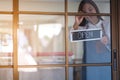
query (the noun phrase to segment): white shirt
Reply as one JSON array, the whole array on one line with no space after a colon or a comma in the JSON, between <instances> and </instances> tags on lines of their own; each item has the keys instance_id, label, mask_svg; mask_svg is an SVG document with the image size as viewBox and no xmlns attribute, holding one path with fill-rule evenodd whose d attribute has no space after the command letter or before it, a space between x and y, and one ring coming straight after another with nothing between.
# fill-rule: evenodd
<instances>
[{"instance_id":1,"label":"white shirt","mask_svg":"<svg viewBox=\"0 0 120 80\"><path fill-rule=\"evenodd\" d=\"M79 30L82 29L99 29L97 28L101 29L99 28L103 29L104 27L104 30L106 34L107 38L108 36L108 42L109 40L108 44L104 45L110 50L111 49L110 46L111 46L110 43L110 36L111 38L110 33L110 22L105 20L100 20L97 24L93 24L89 22L85 25L87 26L79 26L78 30L79 28ZM102 27L103 24L103 28ZM74 30L73 28L72 30Z\"/></svg>"}]
</instances>

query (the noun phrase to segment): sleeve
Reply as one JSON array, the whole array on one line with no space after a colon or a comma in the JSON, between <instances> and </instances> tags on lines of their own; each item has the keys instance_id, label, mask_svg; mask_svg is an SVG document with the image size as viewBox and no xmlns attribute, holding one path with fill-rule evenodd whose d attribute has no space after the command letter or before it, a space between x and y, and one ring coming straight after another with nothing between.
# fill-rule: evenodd
<instances>
[{"instance_id":1,"label":"sleeve","mask_svg":"<svg viewBox=\"0 0 120 80\"><path fill-rule=\"evenodd\" d=\"M111 51L111 37L110 32L111 34L110 30L111 32L110 27L110 22L106 21L102 24L104 24L104 28L105 28L106 35L108 38L108 43L104 46L108 47L106 48Z\"/></svg>"}]
</instances>

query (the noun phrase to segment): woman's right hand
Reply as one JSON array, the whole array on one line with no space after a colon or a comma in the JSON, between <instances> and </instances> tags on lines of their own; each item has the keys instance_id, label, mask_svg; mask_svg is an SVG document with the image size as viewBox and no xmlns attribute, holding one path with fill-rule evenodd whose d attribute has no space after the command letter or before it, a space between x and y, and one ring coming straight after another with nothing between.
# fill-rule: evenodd
<instances>
[{"instance_id":1,"label":"woman's right hand","mask_svg":"<svg viewBox=\"0 0 120 80\"><path fill-rule=\"evenodd\" d=\"M84 17L82 16L75 16L75 22L73 26L74 30L77 30L79 26L79 25L82 21Z\"/></svg>"}]
</instances>

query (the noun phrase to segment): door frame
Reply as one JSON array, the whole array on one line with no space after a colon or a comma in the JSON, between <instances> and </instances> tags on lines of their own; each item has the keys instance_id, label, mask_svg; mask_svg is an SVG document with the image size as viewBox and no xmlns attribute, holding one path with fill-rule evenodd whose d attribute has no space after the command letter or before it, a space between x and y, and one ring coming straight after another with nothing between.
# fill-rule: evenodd
<instances>
[{"instance_id":1,"label":"door frame","mask_svg":"<svg viewBox=\"0 0 120 80\"><path fill-rule=\"evenodd\" d=\"M111 39L112 45L112 68L113 76L113 80L119 80L119 73L120 69L119 71L120 63L119 65L120 57L119 52L120 48L119 47L120 43L119 38L120 40L120 35L119 37L120 31L119 33L120 29L119 30L120 25L119 22L120 24L120 16L119 12L120 14L119 5L120 1L118 0L111 0L111 20L112 18L111 23L111 27L112 25L111 29L112 35L111 33L112 39L111 37L112 41Z\"/></svg>"}]
</instances>

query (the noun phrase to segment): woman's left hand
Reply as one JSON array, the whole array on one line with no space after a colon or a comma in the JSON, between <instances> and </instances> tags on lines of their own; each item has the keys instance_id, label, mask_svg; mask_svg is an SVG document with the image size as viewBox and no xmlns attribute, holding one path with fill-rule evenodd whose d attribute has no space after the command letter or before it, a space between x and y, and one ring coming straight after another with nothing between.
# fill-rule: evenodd
<instances>
[{"instance_id":1,"label":"woman's left hand","mask_svg":"<svg viewBox=\"0 0 120 80\"><path fill-rule=\"evenodd\" d=\"M107 36L103 36L101 40L102 43L106 45L108 42L108 37Z\"/></svg>"}]
</instances>

